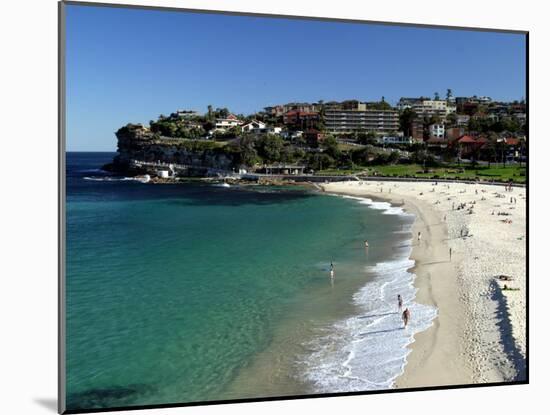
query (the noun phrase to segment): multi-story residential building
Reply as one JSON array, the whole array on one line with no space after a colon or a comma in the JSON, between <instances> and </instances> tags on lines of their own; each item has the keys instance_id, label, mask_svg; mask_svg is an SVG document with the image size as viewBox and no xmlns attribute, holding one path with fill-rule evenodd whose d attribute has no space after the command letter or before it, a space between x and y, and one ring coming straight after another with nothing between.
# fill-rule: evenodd
<instances>
[{"instance_id":1,"label":"multi-story residential building","mask_svg":"<svg viewBox=\"0 0 550 415\"><path fill-rule=\"evenodd\" d=\"M446 117L448 114L456 112L456 105L454 104L454 100L435 100L423 97L411 98L402 97L396 106L399 111L402 111L408 108L412 109L420 116L435 116Z\"/></svg>"},{"instance_id":2,"label":"multi-story residential building","mask_svg":"<svg viewBox=\"0 0 550 415\"><path fill-rule=\"evenodd\" d=\"M272 106L266 107L264 108L264 112L270 115L275 117L279 117L283 115L286 111L285 110L285 106L283 105L274 105L276 106Z\"/></svg>"},{"instance_id":3,"label":"multi-story residential building","mask_svg":"<svg viewBox=\"0 0 550 415\"><path fill-rule=\"evenodd\" d=\"M444 138L445 134L445 125L443 124L433 124L429 126L429 132L430 138Z\"/></svg>"},{"instance_id":4,"label":"multi-story residential building","mask_svg":"<svg viewBox=\"0 0 550 415\"><path fill-rule=\"evenodd\" d=\"M397 110L384 110L368 109L366 103L362 103L357 101L348 101L340 104L332 103L326 105L324 112L324 124L327 131L337 134L357 132L363 131L367 132L369 131L381 134L386 134L399 130L399 118Z\"/></svg>"},{"instance_id":5,"label":"multi-story residential building","mask_svg":"<svg viewBox=\"0 0 550 415\"><path fill-rule=\"evenodd\" d=\"M417 98L412 98L402 97L397 104L396 107L399 111L402 111L408 108L412 108L413 106L418 104L422 102L423 100L427 100L428 98L421 97Z\"/></svg>"},{"instance_id":6,"label":"multi-story residential building","mask_svg":"<svg viewBox=\"0 0 550 415\"><path fill-rule=\"evenodd\" d=\"M445 100L422 100L412 105L412 109L418 116L423 117L440 116L438 117L444 118L448 115L452 113L456 113L456 106L450 104Z\"/></svg>"},{"instance_id":7,"label":"multi-story residential building","mask_svg":"<svg viewBox=\"0 0 550 415\"><path fill-rule=\"evenodd\" d=\"M457 97L456 96L455 101L457 105L462 105L466 103L487 104L492 102L491 98L487 96L472 96L470 97Z\"/></svg>"},{"instance_id":8,"label":"multi-story residential building","mask_svg":"<svg viewBox=\"0 0 550 415\"><path fill-rule=\"evenodd\" d=\"M288 103L286 104L272 106L266 107L265 106L264 111L269 115L277 117L282 116L286 113L290 111L295 111L309 113L318 112L320 104L314 103Z\"/></svg>"},{"instance_id":9,"label":"multi-story residential building","mask_svg":"<svg viewBox=\"0 0 550 415\"><path fill-rule=\"evenodd\" d=\"M311 128L318 122L320 118L318 112L309 112L294 110L286 112L283 116L283 123L286 125L303 129Z\"/></svg>"},{"instance_id":10,"label":"multi-story residential building","mask_svg":"<svg viewBox=\"0 0 550 415\"><path fill-rule=\"evenodd\" d=\"M419 142L424 140L424 126L422 120L418 119L415 119L412 123L412 132L411 130L412 137L414 141Z\"/></svg>"}]
</instances>

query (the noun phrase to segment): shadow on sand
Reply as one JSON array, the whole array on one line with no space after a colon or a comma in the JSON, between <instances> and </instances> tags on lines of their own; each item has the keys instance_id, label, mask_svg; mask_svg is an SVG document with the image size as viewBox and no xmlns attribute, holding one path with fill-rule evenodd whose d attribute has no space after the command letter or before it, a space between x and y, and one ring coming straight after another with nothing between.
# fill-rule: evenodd
<instances>
[{"instance_id":1,"label":"shadow on sand","mask_svg":"<svg viewBox=\"0 0 550 415\"><path fill-rule=\"evenodd\" d=\"M512 381L522 381L526 380L526 362L518 347L512 334L512 326L508 314L508 307L507 300L497 283L494 279L491 283L492 293L493 291L491 298L497 302L497 325L499 328L501 344L503 345L504 351L516 370L516 375Z\"/></svg>"}]
</instances>

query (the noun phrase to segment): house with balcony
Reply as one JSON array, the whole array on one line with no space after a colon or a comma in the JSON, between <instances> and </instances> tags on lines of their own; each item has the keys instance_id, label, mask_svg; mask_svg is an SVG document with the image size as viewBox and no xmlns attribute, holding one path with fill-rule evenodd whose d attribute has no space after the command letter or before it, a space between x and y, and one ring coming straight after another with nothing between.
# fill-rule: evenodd
<instances>
[{"instance_id":1,"label":"house with balcony","mask_svg":"<svg viewBox=\"0 0 550 415\"><path fill-rule=\"evenodd\" d=\"M240 126L242 123L242 121L238 119L235 115L231 114L230 114L225 118L218 118L216 119L215 128L216 131L225 131L231 129L231 128Z\"/></svg>"},{"instance_id":2,"label":"house with balcony","mask_svg":"<svg viewBox=\"0 0 550 415\"><path fill-rule=\"evenodd\" d=\"M259 130L267 128L265 123L261 121L254 120L252 121L242 125L241 129L243 133L251 133L256 131L254 130Z\"/></svg>"}]
</instances>

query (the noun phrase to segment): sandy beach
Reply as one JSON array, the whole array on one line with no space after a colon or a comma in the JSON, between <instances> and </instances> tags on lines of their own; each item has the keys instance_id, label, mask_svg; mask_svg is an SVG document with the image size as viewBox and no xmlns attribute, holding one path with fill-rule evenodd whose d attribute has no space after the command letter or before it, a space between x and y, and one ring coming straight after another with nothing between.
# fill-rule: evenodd
<instances>
[{"instance_id":1,"label":"sandy beach","mask_svg":"<svg viewBox=\"0 0 550 415\"><path fill-rule=\"evenodd\" d=\"M432 182L370 181L338 182L322 185L324 192L383 199L402 207L415 215L413 250L411 256L415 263L417 302L438 307L438 316L429 329L416 335L404 372L395 382L395 387L402 388L526 380L526 188L514 187L511 192L499 185ZM510 281L501 281L500 275L512 277ZM421 231L421 240L416 240L417 233Z\"/></svg>"}]
</instances>

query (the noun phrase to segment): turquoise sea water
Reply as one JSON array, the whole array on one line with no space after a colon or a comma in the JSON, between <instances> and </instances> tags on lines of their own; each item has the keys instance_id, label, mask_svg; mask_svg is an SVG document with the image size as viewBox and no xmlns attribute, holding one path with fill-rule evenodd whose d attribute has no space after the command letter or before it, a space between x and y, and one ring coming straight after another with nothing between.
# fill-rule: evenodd
<instances>
[{"instance_id":1,"label":"turquoise sea water","mask_svg":"<svg viewBox=\"0 0 550 415\"><path fill-rule=\"evenodd\" d=\"M240 394L238 376L254 367L254 362L275 343L282 327L299 318L305 330L288 341L307 343L308 324L327 325L352 312L355 306L353 294L374 274L365 271L395 254L395 246L406 237L398 232L411 223L410 218L384 214L382 210L370 209L354 200L319 194L305 189L279 188L224 188L201 184L155 185L109 177L95 169L113 157L108 153L68 153L67 160L67 401L69 409L204 401L228 398L262 396L262 374L257 377L258 394L248 388ZM304 361L304 356L291 356L285 370L300 370L300 365L293 366L293 361ZM328 277L328 268L331 261L335 263L336 279L332 286ZM367 237L372 248L366 253L362 243Z\"/></svg>"}]
</instances>

